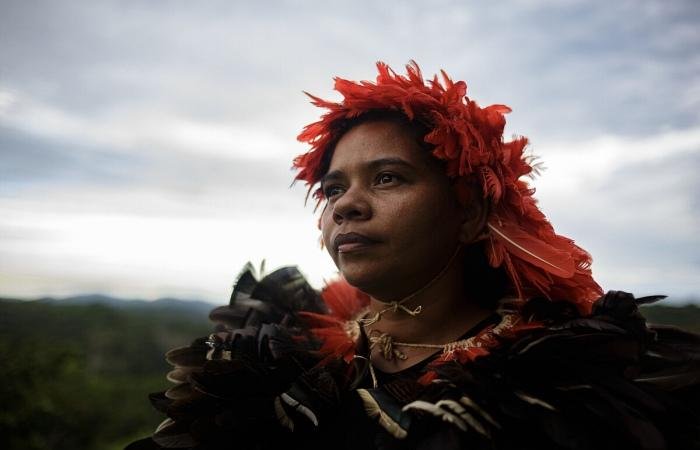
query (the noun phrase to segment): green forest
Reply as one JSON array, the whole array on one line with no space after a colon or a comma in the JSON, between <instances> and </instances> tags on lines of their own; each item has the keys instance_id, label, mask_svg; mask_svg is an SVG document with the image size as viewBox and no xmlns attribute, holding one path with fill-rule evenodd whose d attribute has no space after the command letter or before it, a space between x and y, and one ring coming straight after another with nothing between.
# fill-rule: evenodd
<instances>
[{"instance_id":1,"label":"green forest","mask_svg":"<svg viewBox=\"0 0 700 450\"><path fill-rule=\"evenodd\" d=\"M187 344L196 337L208 334L211 327L203 308L210 305L172 307L172 303L148 307L133 301L133 307L128 307L129 302L121 302L118 306L107 304L65 304L61 301L24 301L0 300L0 376L2 380L0 391L0 447L7 450L80 449L113 450L122 448L130 441L150 434L163 418L149 404L146 394L167 388L165 377L168 367L162 356L168 349ZM677 325L700 333L700 308L695 306L675 307L657 305L643 308L643 312L650 322Z\"/></svg>"},{"instance_id":2,"label":"green forest","mask_svg":"<svg viewBox=\"0 0 700 450\"><path fill-rule=\"evenodd\" d=\"M72 449L120 449L136 438L149 435L163 418L151 407L146 394L164 389L168 384L164 376L169 367L162 356L167 349L188 344L195 337L208 334L210 325L205 315L183 310L170 311L165 308L116 308L105 305L63 305L32 301L1 301L0 306L0 376L3 381L0 388L0 447L4 449Z\"/></svg>"}]
</instances>

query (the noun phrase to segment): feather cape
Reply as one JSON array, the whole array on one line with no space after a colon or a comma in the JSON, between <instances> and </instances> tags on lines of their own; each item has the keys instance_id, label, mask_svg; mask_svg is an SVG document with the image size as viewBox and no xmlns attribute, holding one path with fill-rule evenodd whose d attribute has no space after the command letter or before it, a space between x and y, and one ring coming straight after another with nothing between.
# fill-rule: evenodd
<instances>
[{"instance_id":1,"label":"feather cape","mask_svg":"<svg viewBox=\"0 0 700 450\"><path fill-rule=\"evenodd\" d=\"M387 378L376 388L368 381L366 357L350 323L366 307L366 299L345 283L330 285L320 297L294 268L281 269L258 281L249 266L240 276L229 305L213 310L210 317L218 324L213 335L195 340L191 345L168 352L167 359L175 368L167 377L175 385L167 391L150 395L153 406L168 416L151 437L129 444L128 450L161 449L285 448L326 449L459 449L599 448L700 449L700 337L672 327L648 326L636 307L661 297L635 299L631 294L611 291L596 301L590 314L584 315L571 303L535 299L503 309L501 323L477 332L474 337L482 343L465 353L444 354L419 371L408 370Z\"/></svg>"}]
</instances>

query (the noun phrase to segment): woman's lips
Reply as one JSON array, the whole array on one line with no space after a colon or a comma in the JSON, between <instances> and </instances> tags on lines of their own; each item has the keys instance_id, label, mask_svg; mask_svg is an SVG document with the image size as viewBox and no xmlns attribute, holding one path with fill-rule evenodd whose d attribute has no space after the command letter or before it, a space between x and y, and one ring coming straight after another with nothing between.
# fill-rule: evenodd
<instances>
[{"instance_id":1,"label":"woman's lips","mask_svg":"<svg viewBox=\"0 0 700 450\"><path fill-rule=\"evenodd\" d=\"M348 253L363 249L378 242L358 233L350 232L352 233L339 234L334 240L334 246L337 253Z\"/></svg>"}]
</instances>

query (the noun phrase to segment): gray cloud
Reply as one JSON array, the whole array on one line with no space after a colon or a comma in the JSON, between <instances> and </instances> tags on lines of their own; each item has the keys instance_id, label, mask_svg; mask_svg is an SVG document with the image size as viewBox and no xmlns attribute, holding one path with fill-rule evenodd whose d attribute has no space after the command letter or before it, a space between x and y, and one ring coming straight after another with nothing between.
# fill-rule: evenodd
<instances>
[{"instance_id":1,"label":"gray cloud","mask_svg":"<svg viewBox=\"0 0 700 450\"><path fill-rule=\"evenodd\" d=\"M128 152L99 148L82 148L78 145L36 138L22 133L8 131L0 135L0 196L37 198L45 201L52 197L54 202L66 202L66 207L76 203L79 209L95 212L154 214L178 214L230 215L234 212L247 213L271 204L288 212L302 209L304 193L301 185L289 190L293 175L286 160L231 158L175 151L169 152Z\"/></svg>"},{"instance_id":2,"label":"gray cloud","mask_svg":"<svg viewBox=\"0 0 700 450\"><path fill-rule=\"evenodd\" d=\"M35 136L8 129L0 131L0 177L3 181L2 186L17 190L26 185L42 185L59 186L69 184L96 185L120 183L128 183L133 180L134 170L140 167L145 167L147 158L143 155L114 152L102 149L89 148L77 142L61 142L39 138Z\"/></svg>"},{"instance_id":3,"label":"gray cloud","mask_svg":"<svg viewBox=\"0 0 700 450\"><path fill-rule=\"evenodd\" d=\"M669 126L687 126L698 123L698 80L700 36L696 26L700 12L695 2L628 1L611 4L600 2L511 2L488 6L468 5L461 2L436 2L418 5L358 3L349 4L220 2L206 7L185 3L162 5L158 3L10 2L4 9L0 51L5 83L27 88L43 99L71 110L95 113L136 104L159 104L176 111L237 121L263 120L290 125L289 114L303 109L299 90L329 91L331 72L357 78L372 77L371 62L381 58L399 66L414 56L431 72L443 67L456 76L468 78L478 100L513 103L525 131L556 133L613 131L629 133L650 132Z\"/></svg>"},{"instance_id":4,"label":"gray cloud","mask_svg":"<svg viewBox=\"0 0 700 450\"><path fill-rule=\"evenodd\" d=\"M698 226L698 148L669 155L648 151L646 159L636 158L634 145L644 139L697 129L700 125L700 8L695 1L624 0L620 2L527 0L486 4L460 1L408 2L207 2L206 6L190 2L27 2L3 1L0 25L0 205L23 220L0 219L1 244L44 242L70 233L69 219L99 214L122 218L232 220L257 217L261 223L307 221L311 208L303 209L303 186L289 190L291 157L304 149L293 140L299 129L318 115L301 93L301 89L332 98L332 74L361 80L374 77L373 63L381 58L398 68L413 57L421 64L427 76L444 67L453 77L468 80L470 95L482 104L505 103L513 107L507 131L532 136L534 148L552 149L551 160L600 144L601 136L630 147L598 174L591 163L578 171L590 171L590 183L569 194L577 198L556 196L557 188L543 189L544 206L550 208L554 223L593 251L611 284L653 288L654 278L663 289L685 294L698 288L698 240L691 231ZM3 268L33 266L29 260L7 259ZM46 272L46 286L58 286L61 277ZM35 217L47 221L38 228L21 228ZM634 278L622 273L628 269L646 276ZM78 287L81 273L69 275ZM54 228L51 213L61 218Z\"/></svg>"}]
</instances>

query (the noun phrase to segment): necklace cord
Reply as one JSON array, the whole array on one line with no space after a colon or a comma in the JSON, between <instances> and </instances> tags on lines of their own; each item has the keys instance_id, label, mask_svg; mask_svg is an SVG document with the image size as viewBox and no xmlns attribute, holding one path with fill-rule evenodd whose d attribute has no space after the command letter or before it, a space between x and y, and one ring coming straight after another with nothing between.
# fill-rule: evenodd
<instances>
[{"instance_id":1,"label":"necklace cord","mask_svg":"<svg viewBox=\"0 0 700 450\"><path fill-rule=\"evenodd\" d=\"M446 344L440 344L397 342L393 340L393 336L387 333L383 333L374 329L368 337L370 344L370 350L378 346L383 358L390 361L395 359L406 360L407 355L396 347L420 348L441 349L444 351L453 351L459 347L464 342L460 341L450 342Z\"/></svg>"}]
</instances>

